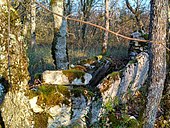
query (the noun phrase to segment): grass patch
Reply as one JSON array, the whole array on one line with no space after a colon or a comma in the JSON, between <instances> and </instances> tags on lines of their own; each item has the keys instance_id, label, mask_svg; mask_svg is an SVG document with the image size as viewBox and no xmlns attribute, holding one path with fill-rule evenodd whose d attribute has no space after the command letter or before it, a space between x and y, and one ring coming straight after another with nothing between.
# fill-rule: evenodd
<instances>
[{"instance_id":1,"label":"grass patch","mask_svg":"<svg viewBox=\"0 0 170 128\"><path fill-rule=\"evenodd\" d=\"M51 70L55 68L54 63L53 65L53 60L51 54L51 45L45 44L47 45L38 45L36 46L36 50L32 50L29 48L27 52L27 53L29 60L29 72L31 76L32 80L33 78L34 77L36 73L41 73L46 70Z\"/></svg>"}]
</instances>

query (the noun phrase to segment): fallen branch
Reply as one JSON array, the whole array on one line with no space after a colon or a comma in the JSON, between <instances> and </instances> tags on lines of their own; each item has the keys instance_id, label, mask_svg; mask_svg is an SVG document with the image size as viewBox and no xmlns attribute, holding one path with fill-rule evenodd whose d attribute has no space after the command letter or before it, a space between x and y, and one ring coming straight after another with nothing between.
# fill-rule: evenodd
<instances>
[{"instance_id":1,"label":"fallen branch","mask_svg":"<svg viewBox=\"0 0 170 128\"><path fill-rule=\"evenodd\" d=\"M46 11L51 12L51 13L63 18L66 20L68 20L82 23L90 25L103 30L106 31L107 31L112 34L123 38L125 39L137 41L141 42L145 42L156 43L163 45L170 53L170 49L162 44L160 41L157 42L149 40L143 40L135 38L131 38L120 34L113 31L107 29L103 27L89 22L77 19L71 18L68 17L70 16L64 16L54 12L50 10L43 5L38 2L35 1L36 4L46 10Z\"/></svg>"}]
</instances>

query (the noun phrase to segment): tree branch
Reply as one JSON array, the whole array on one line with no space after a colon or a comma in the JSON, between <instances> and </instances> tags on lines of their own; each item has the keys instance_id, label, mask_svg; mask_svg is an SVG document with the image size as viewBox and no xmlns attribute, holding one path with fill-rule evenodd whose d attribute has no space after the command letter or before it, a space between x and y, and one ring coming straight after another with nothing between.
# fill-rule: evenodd
<instances>
[{"instance_id":1,"label":"tree branch","mask_svg":"<svg viewBox=\"0 0 170 128\"><path fill-rule=\"evenodd\" d=\"M85 24L89 24L87 25L93 26L102 30L107 31L112 34L123 38L125 39L132 40L140 42L147 42L160 44L163 45L170 53L170 49L162 44L159 40L159 42L157 42L150 40L143 40L135 38L131 38L120 34L110 30L107 30L107 29L103 27L89 22L77 19L71 18L67 17L69 16L64 16L57 13L53 12L47 8L43 5L38 2L35 2L36 4L46 10L46 11L51 12L51 13L61 17L67 20L69 20L82 23Z\"/></svg>"}]
</instances>

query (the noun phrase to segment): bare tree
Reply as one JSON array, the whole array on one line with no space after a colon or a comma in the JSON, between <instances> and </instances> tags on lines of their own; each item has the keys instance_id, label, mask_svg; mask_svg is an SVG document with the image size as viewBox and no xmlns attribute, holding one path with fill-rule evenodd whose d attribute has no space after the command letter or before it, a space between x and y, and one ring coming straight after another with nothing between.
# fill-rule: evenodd
<instances>
[{"instance_id":1,"label":"bare tree","mask_svg":"<svg viewBox=\"0 0 170 128\"><path fill-rule=\"evenodd\" d=\"M107 30L109 30L109 0L105 0L105 26ZM104 37L104 41L102 47L102 53L105 54L107 50L108 39L108 35L109 35L108 31L106 31L105 30Z\"/></svg>"},{"instance_id":2,"label":"bare tree","mask_svg":"<svg viewBox=\"0 0 170 128\"><path fill-rule=\"evenodd\" d=\"M90 11L91 11L94 0L80 0L81 8L82 13L83 11L83 19L84 21L88 21L88 20L90 16ZM82 29L82 39L83 43L86 43L86 38L84 37L88 34L86 34L87 30L85 29L87 29L87 25L85 24L83 24Z\"/></svg>"},{"instance_id":3,"label":"bare tree","mask_svg":"<svg viewBox=\"0 0 170 128\"><path fill-rule=\"evenodd\" d=\"M36 26L36 5L35 0L31 0L31 47L33 48L36 44L36 34L35 30Z\"/></svg>"},{"instance_id":4,"label":"bare tree","mask_svg":"<svg viewBox=\"0 0 170 128\"><path fill-rule=\"evenodd\" d=\"M135 16L136 21L139 28L137 29L143 29L143 24L141 18L141 11L139 10L139 6L140 0L137 0L136 4L136 8L134 9L129 2L129 0L126 0L126 5L128 8Z\"/></svg>"},{"instance_id":5,"label":"bare tree","mask_svg":"<svg viewBox=\"0 0 170 128\"><path fill-rule=\"evenodd\" d=\"M167 20L167 14L168 0L151 0L150 20L150 39L151 39L156 42L152 44L151 45L151 70L151 74L150 79L151 77L150 86L148 92L147 102L145 114L144 118L145 118L144 126L142 127L147 128L153 128L154 126L156 116L159 104L161 99L164 86L165 79L166 73L166 48L163 46L166 46L166 40Z\"/></svg>"},{"instance_id":6,"label":"bare tree","mask_svg":"<svg viewBox=\"0 0 170 128\"><path fill-rule=\"evenodd\" d=\"M52 55L54 60L55 66L56 64L56 69L67 69L68 67L68 57L67 53L66 38L66 30L67 24L66 20L61 17L58 16L54 14L53 16L54 18L54 37L52 45ZM59 1L55 0L52 0L51 3L52 10L53 12L57 12L58 14L63 15L64 9L64 2L63 0Z\"/></svg>"}]
</instances>

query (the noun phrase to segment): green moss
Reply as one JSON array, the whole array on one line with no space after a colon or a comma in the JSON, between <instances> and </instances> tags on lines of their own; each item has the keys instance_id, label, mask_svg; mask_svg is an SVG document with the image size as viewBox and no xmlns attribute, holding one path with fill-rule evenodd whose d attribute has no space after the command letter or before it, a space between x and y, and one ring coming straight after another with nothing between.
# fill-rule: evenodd
<instances>
[{"instance_id":1,"label":"green moss","mask_svg":"<svg viewBox=\"0 0 170 128\"><path fill-rule=\"evenodd\" d=\"M40 105L45 104L46 105L50 105L48 106L53 105L60 105L58 104L63 103L64 99L64 96L63 98L61 94L56 92L57 93L53 93L48 95L40 94L38 97L38 99L37 104Z\"/></svg>"},{"instance_id":2,"label":"green moss","mask_svg":"<svg viewBox=\"0 0 170 128\"><path fill-rule=\"evenodd\" d=\"M40 86L39 85L38 90L39 93L47 96L51 94L56 92L57 90L56 91L56 86L52 85L42 85L44 86Z\"/></svg>"},{"instance_id":3,"label":"green moss","mask_svg":"<svg viewBox=\"0 0 170 128\"><path fill-rule=\"evenodd\" d=\"M111 113L109 113L108 116L110 122L112 122L112 127L118 127L133 128L138 128L139 127L139 123L138 120L134 119L130 119L129 115L125 114L121 114L119 117L113 112Z\"/></svg>"},{"instance_id":4,"label":"green moss","mask_svg":"<svg viewBox=\"0 0 170 128\"><path fill-rule=\"evenodd\" d=\"M68 98L70 98L70 94L69 87L68 86L58 85L57 88L58 92L59 92Z\"/></svg>"},{"instance_id":5,"label":"green moss","mask_svg":"<svg viewBox=\"0 0 170 128\"><path fill-rule=\"evenodd\" d=\"M27 96L31 99L39 94L37 93L39 92L31 90L27 90L25 93L25 96Z\"/></svg>"},{"instance_id":6,"label":"green moss","mask_svg":"<svg viewBox=\"0 0 170 128\"><path fill-rule=\"evenodd\" d=\"M46 113L34 113L34 119L35 123L34 128L47 128L48 120L48 114Z\"/></svg>"},{"instance_id":7,"label":"green moss","mask_svg":"<svg viewBox=\"0 0 170 128\"><path fill-rule=\"evenodd\" d=\"M68 77L69 81L72 81L76 78L82 78L83 75L84 77L85 72L84 72L80 70L63 70L62 73Z\"/></svg>"},{"instance_id":8,"label":"green moss","mask_svg":"<svg viewBox=\"0 0 170 128\"><path fill-rule=\"evenodd\" d=\"M42 77L42 73L37 73L34 75L34 79L40 79L40 81Z\"/></svg>"},{"instance_id":9,"label":"green moss","mask_svg":"<svg viewBox=\"0 0 170 128\"><path fill-rule=\"evenodd\" d=\"M71 90L72 95L73 93L75 97L80 97L81 95L81 94L87 97L91 97L94 96L94 93L88 89L86 88L80 87L78 87Z\"/></svg>"},{"instance_id":10,"label":"green moss","mask_svg":"<svg viewBox=\"0 0 170 128\"><path fill-rule=\"evenodd\" d=\"M146 40L150 39L149 38L149 34L143 34L142 37Z\"/></svg>"},{"instance_id":11,"label":"green moss","mask_svg":"<svg viewBox=\"0 0 170 128\"><path fill-rule=\"evenodd\" d=\"M131 60L127 63L129 64L133 64L137 62L137 60L135 59L133 60Z\"/></svg>"},{"instance_id":12,"label":"green moss","mask_svg":"<svg viewBox=\"0 0 170 128\"><path fill-rule=\"evenodd\" d=\"M109 75L115 80L119 80L120 72L113 72Z\"/></svg>"},{"instance_id":13,"label":"green moss","mask_svg":"<svg viewBox=\"0 0 170 128\"><path fill-rule=\"evenodd\" d=\"M59 92L58 91L56 87L57 86L51 85L41 85L43 86L39 86L36 91L31 90L27 91L25 95L29 96L29 98L34 98L32 97L38 96L38 99L37 104L40 105L44 104L47 105L51 106L52 105L59 105L63 103L64 104L68 105L70 103L68 99L67 98L69 97L65 97L65 95L63 96L64 95ZM66 90L62 90L65 94L66 92ZM68 96L70 95L68 94L66 95ZM61 87L60 90L61 91Z\"/></svg>"},{"instance_id":14,"label":"green moss","mask_svg":"<svg viewBox=\"0 0 170 128\"><path fill-rule=\"evenodd\" d=\"M139 122L135 119L128 119L128 121L126 123L127 128L135 128L139 126Z\"/></svg>"},{"instance_id":15,"label":"green moss","mask_svg":"<svg viewBox=\"0 0 170 128\"><path fill-rule=\"evenodd\" d=\"M81 60L78 64L82 65L86 64L90 64L90 65L94 63L98 60L98 57L94 56L96 57L94 57L87 59Z\"/></svg>"}]
</instances>

